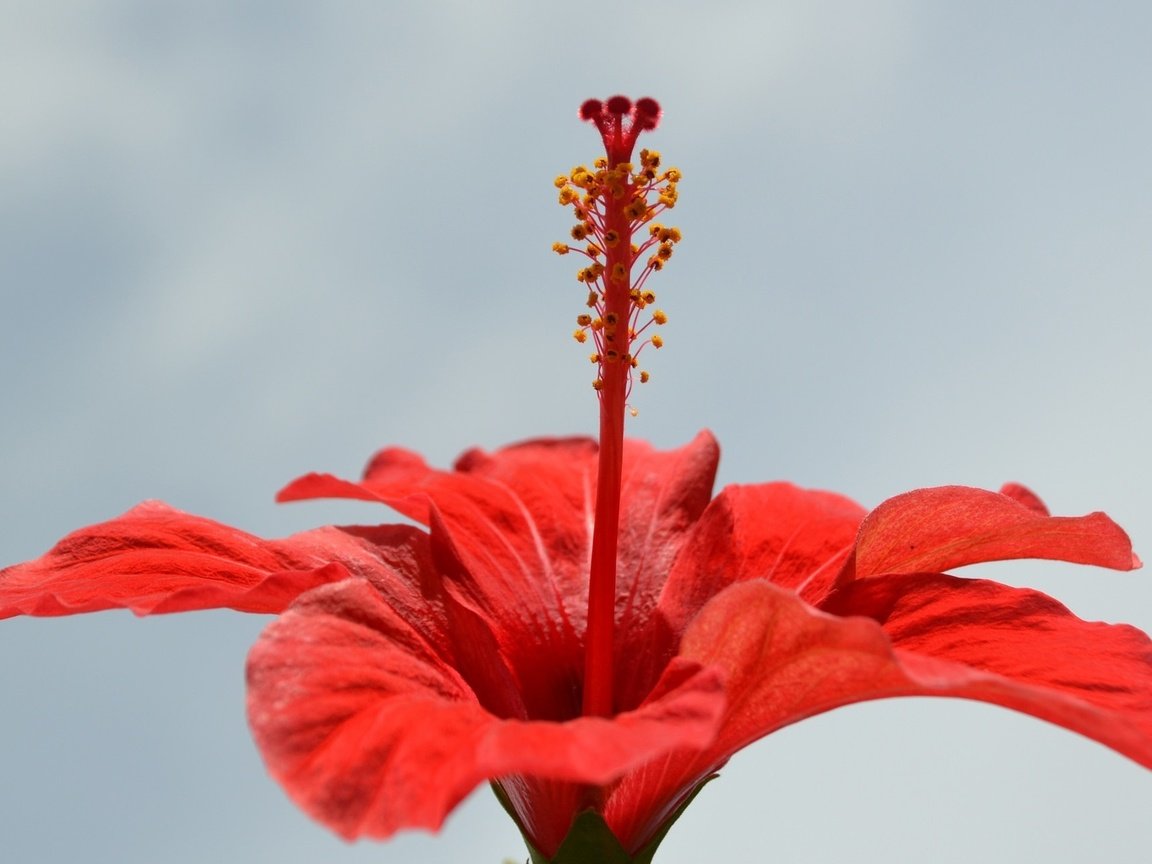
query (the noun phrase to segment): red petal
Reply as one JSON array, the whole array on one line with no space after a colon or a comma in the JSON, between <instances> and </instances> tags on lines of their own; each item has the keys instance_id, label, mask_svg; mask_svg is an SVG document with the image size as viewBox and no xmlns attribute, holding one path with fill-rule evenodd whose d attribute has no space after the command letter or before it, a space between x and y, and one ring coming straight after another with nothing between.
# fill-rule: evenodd
<instances>
[{"instance_id":1,"label":"red petal","mask_svg":"<svg viewBox=\"0 0 1152 864\"><path fill-rule=\"evenodd\" d=\"M419 454L402 448L387 448L376 453L365 471L364 479L359 482L344 480L326 473L311 473L296 479L280 490L276 497L280 503L321 498L344 498L382 503L427 526L429 520L429 498L450 474L431 468Z\"/></svg>"},{"instance_id":2,"label":"red petal","mask_svg":"<svg viewBox=\"0 0 1152 864\"><path fill-rule=\"evenodd\" d=\"M840 582L891 573L940 572L972 563L1023 558L1046 558L1126 570L1139 566L1126 533L1101 512L1081 517L1050 517L1038 512L1039 499L1023 497L1018 488L1010 487L1011 496L967 487L950 486L912 491L885 501L864 519L857 542L854 571L850 564Z\"/></svg>"},{"instance_id":3,"label":"red petal","mask_svg":"<svg viewBox=\"0 0 1152 864\"><path fill-rule=\"evenodd\" d=\"M753 740L790 723L843 704L907 691L887 638L875 622L862 618L838 618L818 611L787 590L757 579L732 586L708 603L684 633L679 656L707 666L716 665L726 672L725 688L729 703L722 730L708 759L694 771L705 773Z\"/></svg>"},{"instance_id":4,"label":"red petal","mask_svg":"<svg viewBox=\"0 0 1152 864\"><path fill-rule=\"evenodd\" d=\"M687 446L670 451L657 451L642 442L631 440L626 443L621 502L622 521L619 541L617 595L617 633L636 632L652 615L676 559L696 523L709 505L719 459L719 447L711 433L704 430Z\"/></svg>"},{"instance_id":5,"label":"red petal","mask_svg":"<svg viewBox=\"0 0 1152 864\"><path fill-rule=\"evenodd\" d=\"M694 752L682 750L652 762L624 778L611 795L605 812L608 823L630 849L651 835L661 821L699 782L720 768L735 751L777 728L847 702L887 695L895 688L909 688L898 673L889 643L877 624L862 618L840 619L821 613L799 599L794 592L757 579L730 586L701 609L684 634L678 658L722 671L727 703L719 735L709 748Z\"/></svg>"},{"instance_id":6,"label":"red petal","mask_svg":"<svg viewBox=\"0 0 1152 864\"><path fill-rule=\"evenodd\" d=\"M1007 496L1040 515L1046 517L1051 515L1045 503L1030 489L1018 483L1007 483L1000 488L1000 494Z\"/></svg>"},{"instance_id":7,"label":"red petal","mask_svg":"<svg viewBox=\"0 0 1152 864\"><path fill-rule=\"evenodd\" d=\"M833 493L805 490L784 482L755 485L725 487L704 513L672 569L660 599L660 609L679 633L709 599L737 580L763 579L804 594L823 595L835 574L835 566L849 551L866 511L850 499Z\"/></svg>"},{"instance_id":8,"label":"red petal","mask_svg":"<svg viewBox=\"0 0 1152 864\"><path fill-rule=\"evenodd\" d=\"M473 449L459 458L453 471L435 471L409 450L387 449L376 455L359 484L319 475L300 478L280 493L281 501L322 494L375 499L426 523L438 518L437 545L444 553L440 563L450 579L456 598L492 626L492 633L519 679L534 716L561 720L578 712L597 464L596 444L588 439L534 440L489 453ZM649 617L676 553L710 498L719 450L710 433L701 433L691 444L673 451L657 451L642 441L626 441L621 511L627 515L620 539L617 618L622 632L636 629L636 622ZM620 698L621 704L636 705L648 688ZM557 687L568 691L563 700L556 695Z\"/></svg>"},{"instance_id":9,"label":"red petal","mask_svg":"<svg viewBox=\"0 0 1152 864\"><path fill-rule=\"evenodd\" d=\"M670 760L679 773L663 774L664 789L707 775L742 746L787 724L842 705L886 697L921 695L971 698L1019 710L1089 736L1152 768L1152 640L1133 627L1082 622L1053 600L1033 592L976 580L922 574L903 578L864 580L846 588L835 608L854 617L838 617L817 612L790 593L762 581L751 581L732 586L707 605L685 633L680 656L698 663L719 665L726 673L728 704L721 731L712 747L697 756ZM630 804L640 810L653 808L653 788L644 788ZM866 612L880 621L857 616Z\"/></svg>"},{"instance_id":10,"label":"red petal","mask_svg":"<svg viewBox=\"0 0 1152 864\"><path fill-rule=\"evenodd\" d=\"M980 699L1028 713L1093 738L1152 768L1152 639L1132 626L1081 621L1054 599L1035 591L936 574L915 574L854 582L832 600L838 614L866 615L879 622L895 647L910 678L920 683L925 693Z\"/></svg>"},{"instance_id":11,"label":"red petal","mask_svg":"<svg viewBox=\"0 0 1152 864\"><path fill-rule=\"evenodd\" d=\"M249 612L272 613L281 611L305 590L348 576L338 562L354 565L364 543L332 527L269 542L228 526L176 510L160 502L144 502L116 519L78 530L62 540L43 557L0 570L0 618L21 614L50 616L128 607L139 615L225 607Z\"/></svg>"},{"instance_id":12,"label":"red petal","mask_svg":"<svg viewBox=\"0 0 1152 864\"><path fill-rule=\"evenodd\" d=\"M644 682L653 680L675 652L682 632L704 604L731 584L749 579L764 579L796 591L813 603L824 597L851 548L865 510L850 500L834 493L804 490L784 482L724 488L693 527L668 576L659 600L659 615L649 615L643 627L623 631L620 669L636 682L629 689L644 693Z\"/></svg>"},{"instance_id":13,"label":"red petal","mask_svg":"<svg viewBox=\"0 0 1152 864\"><path fill-rule=\"evenodd\" d=\"M502 449L491 456L476 450L463 454L453 472L431 469L417 454L393 447L375 455L362 482L353 483L322 475L309 475L290 484L277 497L282 501L322 495L376 500L428 525L435 506L444 538L458 564L456 577L470 603L485 620L507 620L547 640L549 632L576 653L584 625L592 504L596 465L594 443L586 439L537 440Z\"/></svg>"},{"instance_id":14,"label":"red petal","mask_svg":"<svg viewBox=\"0 0 1152 864\"><path fill-rule=\"evenodd\" d=\"M254 734L272 773L301 807L345 837L385 837L402 828L437 828L451 809L481 781L511 775L543 776L580 784L605 784L631 768L675 747L704 747L714 733L724 698L717 675L680 663L661 692L638 711L608 719L582 718L564 723L504 720L482 708L469 684L445 657L437 616L401 614L367 581L350 580L309 592L267 629L249 656L249 714Z\"/></svg>"}]
</instances>

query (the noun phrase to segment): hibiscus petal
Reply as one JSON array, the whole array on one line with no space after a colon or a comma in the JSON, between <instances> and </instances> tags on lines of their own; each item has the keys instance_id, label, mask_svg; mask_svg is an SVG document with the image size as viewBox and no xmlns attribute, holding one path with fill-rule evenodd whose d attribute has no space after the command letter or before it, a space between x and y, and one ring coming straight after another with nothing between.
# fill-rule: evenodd
<instances>
[{"instance_id":1,"label":"hibiscus petal","mask_svg":"<svg viewBox=\"0 0 1152 864\"><path fill-rule=\"evenodd\" d=\"M724 723L710 756L717 765L737 750L769 732L812 715L851 702L912 691L901 674L886 636L875 622L862 617L839 618L814 609L790 591L757 579L731 586L709 602L686 629L678 657L724 670L728 706Z\"/></svg>"},{"instance_id":2,"label":"hibiscus petal","mask_svg":"<svg viewBox=\"0 0 1152 864\"><path fill-rule=\"evenodd\" d=\"M911 679L921 682L925 692L978 699L1029 713L1094 739L1152 768L1152 639L1132 626L1082 621L1057 601L1041 593L982 580L970 580L939 574L917 574L856 582L835 595L829 610L840 614L867 615L883 626Z\"/></svg>"},{"instance_id":3,"label":"hibiscus petal","mask_svg":"<svg viewBox=\"0 0 1152 864\"><path fill-rule=\"evenodd\" d=\"M1010 487L1007 495L967 487L951 486L916 490L885 501L866 517L860 528L854 559L839 579L840 584L887 573L940 572L972 563L1023 558L1060 560L1125 570L1140 566L1125 532L1101 512L1081 517L1052 517L1044 515L1038 498L1019 487Z\"/></svg>"},{"instance_id":4,"label":"hibiscus petal","mask_svg":"<svg viewBox=\"0 0 1152 864\"><path fill-rule=\"evenodd\" d=\"M354 483L323 475L309 475L291 483L277 496L281 502L322 495L379 501L424 524L431 524L433 507L454 548L462 579L471 579L480 612L498 614L502 608L510 620L520 622L522 627L552 631L574 651L583 630L595 471L595 444L587 439L552 439L524 442L489 455L475 449L463 455L452 472L430 468L419 455L395 447L381 451L372 459L362 482Z\"/></svg>"},{"instance_id":5,"label":"hibiscus petal","mask_svg":"<svg viewBox=\"0 0 1152 864\"><path fill-rule=\"evenodd\" d=\"M43 557L0 570L0 618L21 614L52 616L127 607L140 615L228 607L245 612L276 613L287 607L299 594L316 586L348 577L347 569L337 562L356 558L364 543L331 527L271 542L220 523L185 513L159 502L144 502L118 518L78 530L63 539Z\"/></svg>"},{"instance_id":6,"label":"hibiscus petal","mask_svg":"<svg viewBox=\"0 0 1152 864\"><path fill-rule=\"evenodd\" d=\"M617 585L617 630L621 633L635 632L650 618L673 565L693 526L708 508L719 460L719 446L710 432L702 431L686 446L670 451L656 451L641 441L626 441L621 499L622 521L619 540Z\"/></svg>"},{"instance_id":7,"label":"hibiscus petal","mask_svg":"<svg viewBox=\"0 0 1152 864\"><path fill-rule=\"evenodd\" d=\"M581 718L563 723L504 720L483 709L460 672L444 660L435 629L418 629L365 580L354 579L310 591L267 628L249 656L249 722L271 772L301 807L344 837L386 837L402 828L438 828L452 808L481 781L511 775L542 776L582 784L606 784L634 766L674 748L707 746L724 703L718 674L683 662L670 672L670 682L638 711L612 718Z\"/></svg>"},{"instance_id":8,"label":"hibiscus petal","mask_svg":"<svg viewBox=\"0 0 1152 864\"><path fill-rule=\"evenodd\" d=\"M970 698L1022 711L1086 735L1152 768L1152 642L1136 628L1079 621L1055 601L1033 592L987 582L916 573L905 578L865 580L842 590L834 609L852 617L824 614L771 584L755 580L730 587L711 601L686 631L679 656L702 664L714 664L725 670L728 705L720 734L711 748L700 755L669 760L679 773L666 772L660 787L644 788L628 800L640 812L655 805L664 790L710 773L736 750L783 726L838 706L880 698L917 695Z\"/></svg>"},{"instance_id":9,"label":"hibiscus petal","mask_svg":"<svg viewBox=\"0 0 1152 864\"><path fill-rule=\"evenodd\" d=\"M1040 515L1046 517L1051 515L1047 505L1029 488L1017 483L1006 483L999 490L1001 494L1009 497Z\"/></svg>"},{"instance_id":10,"label":"hibiscus petal","mask_svg":"<svg viewBox=\"0 0 1152 864\"><path fill-rule=\"evenodd\" d=\"M642 694L675 652L685 627L709 599L734 582L762 578L797 591L814 604L826 594L852 545L865 510L848 498L829 492L805 490L788 483L725 486L693 526L668 575L658 602L658 615L649 615L643 626L622 631L619 665L632 693Z\"/></svg>"},{"instance_id":11,"label":"hibiscus petal","mask_svg":"<svg viewBox=\"0 0 1152 864\"><path fill-rule=\"evenodd\" d=\"M720 731L712 745L703 751L682 750L652 761L625 777L612 792L604 813L609 823L630 849L657 830L660 820L741 748L780 727L848 702L915 691L900 673L887 639L876 623L863 618L840 619L812 608L792 591L755 578L729 587L706 604L684 632L678 658L722 671L727 702Z\"/></svg>"},{"instance_id":12,"label":"hibiscus petal","mask_svg":"<svg viewBox=\"0 0 1152 864\"><path fill-rule=\"evenodd\" d=\"M766 579L782 587L822 597L836 572L836 566L850 550L866 511L848 498L829 492L805 490L788 483L726 486L699 520L668 577L658 606L679 634L706 601L734 582L750 579Z\"/></svg>"},{"instance_id":13,"label":"hibiscus petal","mask_svg":"<svg viewBox=\"0 0 1152 864\"><path fill-rule=\"evenodd\" d=\"M322 498L342 498L382 503L422 524L428 525L430 498L449 481L453 474L431 468L420 454L403 448L393 447L376 452L369 464L361 481L348 481L326 473L309 473L292 481L277 493L276 500L281 503Z\"/></svg>"},{"instance_id":14,"label":"hibiscus petal","mask_svg":"<svg viewBox=\"0 0 1152 864\"><path fill-rule=\"evenodd\" d=\"M457 460L454 471L433 470L416 454L393 447L376 454L359 484L311 474L290 484L277 496L284 501L325 494L378 500L427 525L437 520L441 565L458 600L489 622L510 663L517 670L534 715L559 719L570 714L569 702L579 700L597 469L597 446L590 439L533 440L490 453L471 449ZM640 441L626 441L620 508L626 517L620 538L617 617L620 632L634 630L650 614L675 555L710 499L719 449L710 433L702 432L687 447L661 452ZM563 700L530 684L547 678L557 687L569 680L569 697ZM637 691L621 701L633 706L645 695ZM536 674L541 663L553 665L548 675Z\"/></svg>"}]
</instances>

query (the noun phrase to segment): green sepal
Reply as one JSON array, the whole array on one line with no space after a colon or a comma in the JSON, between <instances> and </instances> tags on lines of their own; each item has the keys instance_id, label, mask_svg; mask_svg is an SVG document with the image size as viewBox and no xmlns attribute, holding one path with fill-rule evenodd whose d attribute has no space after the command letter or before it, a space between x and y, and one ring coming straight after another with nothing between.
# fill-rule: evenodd
<instances>
[{"instance_id":1,"label":"green sepal","mask_svg":"<svg viewBox=\"0 0 1152 864\"><path fill-rule=\"evenodd\" d=\"M699 783L674 812L662 825L650 841L634 855L630 855L621 844L599 813L593 809L585 810L576 816L567 835L553 858L549 859L532 844L512 809L510 802L498 783L491 784L496 797L518 826L527 846L532 864L651 864L658 848L672 826L703 787L718 775L713 774Z\"/></svg>"},{"instance_id":2,"label":"green sepal","mask_svg":"<svg viewBox=\"0 0 1152 864\"><path fill-rule=\"evenodd\" d=\"M599 864L634 864L632 859L608 826L601 815L590 808L578 814L572 824L556 855L549 864L590 864L595 861Z\"/></svg>"}]
</instances>

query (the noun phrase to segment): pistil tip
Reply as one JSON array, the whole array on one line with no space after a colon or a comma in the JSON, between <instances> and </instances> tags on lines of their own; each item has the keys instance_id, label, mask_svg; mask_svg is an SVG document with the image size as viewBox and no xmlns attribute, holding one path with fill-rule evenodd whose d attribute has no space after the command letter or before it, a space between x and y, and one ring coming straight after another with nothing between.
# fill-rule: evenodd
<instances>
[{"instance_id":1,"label":"pistil tip","mask_svg":"<svg viewBox=\"0 0 1152 864\"><path fill-rule=\"evenodd\" d=\"M579 110L579 116L582 121L592 121L599 117L603 110L603 106L600 100L594 99L587 99L581 106Z\"/></svg>"},{"instance_id":2,"label":"pistil tip","mask_svg":"<svg viewBox=\"0 0 1152 864\"><path fill-rule=\"evenodd\" d=\"M630 161L634 145L640 132L653 130L657 127L661 113L659 103L648 96L634 102L624 95L616 95L605 101L590 99L583 102L578 112L581 120L592 123L596 126L604 141L610 167Z\"/></svg>"},{"instance_id":3,"label":"pistil tip","mask_svg":"<svg viewBox=\"0 0 1152 864\"><path fill-rule=\"evenodd\" d=\"M630 112L632 108L632 103L629 98L621 95L610 97L607 103L607 109L609 113L618 114L625 114Z\"/></svg>"}]
</instances>

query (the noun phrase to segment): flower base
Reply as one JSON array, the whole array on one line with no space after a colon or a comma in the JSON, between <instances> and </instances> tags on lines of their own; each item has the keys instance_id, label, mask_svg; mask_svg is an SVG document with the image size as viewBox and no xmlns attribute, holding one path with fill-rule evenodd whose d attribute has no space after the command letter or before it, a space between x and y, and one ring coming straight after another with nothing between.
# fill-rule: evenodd
<instances>
[{"instance_id":1,"label":"flower base","mask_svg":"<svg viewBox=\"0 0 1152 864\"><path fill-rule=\"evenodd\" d=\"M554 856L550 858L536 847L524 831L509 801L497 782L490 785L501 804L520 828L530 855L530 864L651 864L658 848L672 826L703 787L718 775L713 774L698 785L660 827L650 841L634 854L630 854L623 846L599 813L593 809L587 809L575 817L567 835Z\"/></svg>"}]
</instances>

